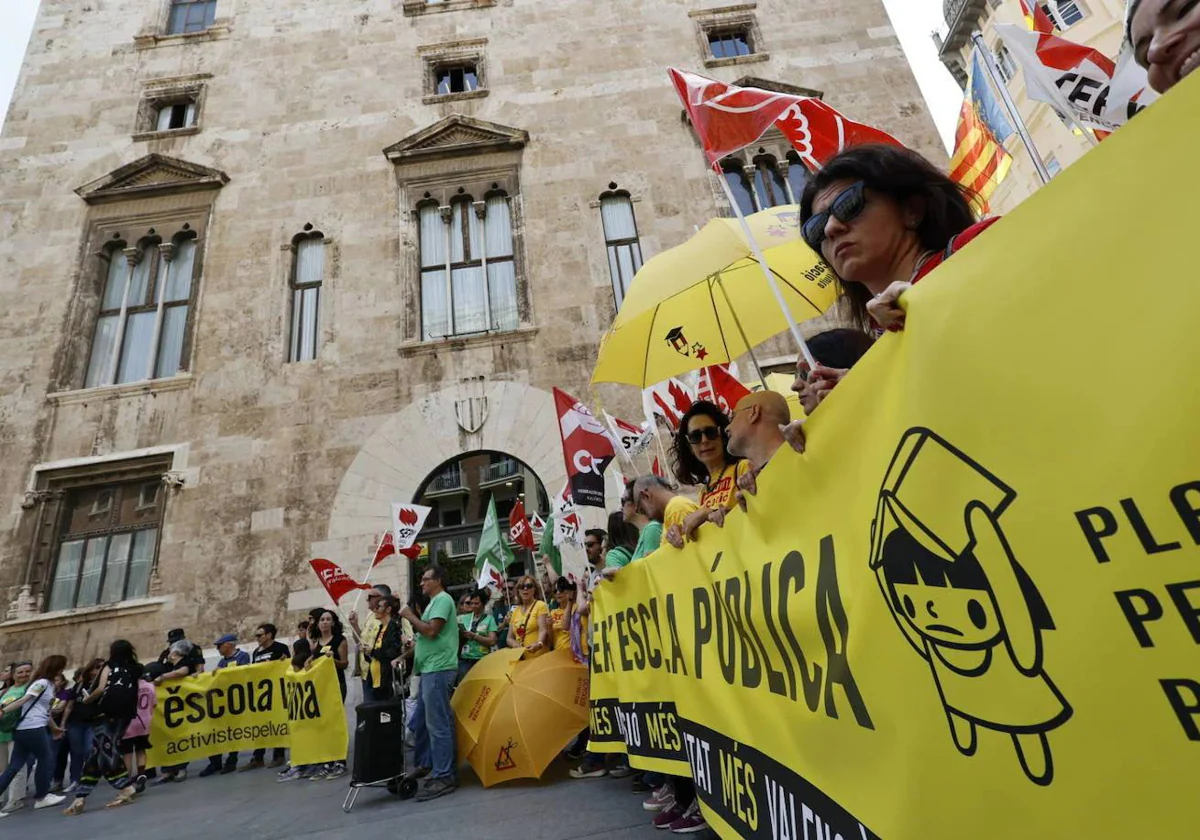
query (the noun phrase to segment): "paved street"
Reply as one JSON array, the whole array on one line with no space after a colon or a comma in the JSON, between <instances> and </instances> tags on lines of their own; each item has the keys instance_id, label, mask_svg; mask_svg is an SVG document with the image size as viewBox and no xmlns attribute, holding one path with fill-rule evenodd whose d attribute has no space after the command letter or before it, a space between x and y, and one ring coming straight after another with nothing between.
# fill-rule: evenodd
<instances>
[{"instance_id":1,"label":"paved street","mask_svg":"<svg viewBox=\"0 0 1200 840\"><path fill-rule=\"evenodd\" d=\"M91 840L146 840L169 837L173 840L261 840L315 838L411 837L426 840L460 840L469 836L491 840L561 840L591 838L608 840L661 837L649 824L649 814L641 809L641 798L630 793L629 779L570 780L561 761L553 766L545 783L512 783L484 791L469 770L464 773L464 786L453 794L430 803L402 802L381 789L363 789L351 814L341 812L349 776L332 782L276 782L274 769L200 779L195 775L204 764L194 761L187 782L151 788L136 802L120 809L104 809L114 792L105 782L89 799L89 810L77 818L64 817L57 808L34 812L28 807L0 821L0 837L59 835L62 831Z\"/></svg>"}]
</instances>

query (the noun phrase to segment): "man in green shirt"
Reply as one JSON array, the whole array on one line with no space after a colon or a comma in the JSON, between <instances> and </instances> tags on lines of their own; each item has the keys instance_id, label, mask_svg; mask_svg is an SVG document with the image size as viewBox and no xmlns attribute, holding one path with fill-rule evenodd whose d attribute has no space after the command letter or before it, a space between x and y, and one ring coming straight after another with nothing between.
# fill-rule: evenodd
<instances>
[{"instance_id":1,"label":"man in green shirt","mask_svg":"<svg viewBox=\"0 0 1200 840\"><path fill-rule=\"evenodd\" d=\"M452 792L457 788L455 738L451 699L458 665L459 625L456 620L457 608L452 597L444 590L445 570L435 565L425 571L420 582L421 590L431 599L419 618L409 605L400 610L400 616L410 622L417 634L414 659L414 674L419 675L419 693L411 724L415 739L414 751L418 774L428 773L429 777L416 797L417 801L428 801Z\"/></svg>"}]
</instances>

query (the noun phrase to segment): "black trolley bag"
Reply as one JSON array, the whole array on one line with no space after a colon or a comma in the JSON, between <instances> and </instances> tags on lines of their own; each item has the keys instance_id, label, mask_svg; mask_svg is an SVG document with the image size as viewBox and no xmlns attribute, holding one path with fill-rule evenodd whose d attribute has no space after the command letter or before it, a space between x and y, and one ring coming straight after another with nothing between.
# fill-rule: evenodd
<instances>
[{"instance_id":1,"label":"black trolley bag","mask_svg":"<svg viewBox=\"0 0 1200 840\"><path fill-rule=\"evenodd\" d=\"M380 701L365 702L356 707L356 721L350 787L342 809L349 814L354 804L360 789L364 787L383 787L405 799L414 795L417 787L416 780L405 778L405 705L403 693L397 692L392 698Z\"/></svg>"}]
</instances>

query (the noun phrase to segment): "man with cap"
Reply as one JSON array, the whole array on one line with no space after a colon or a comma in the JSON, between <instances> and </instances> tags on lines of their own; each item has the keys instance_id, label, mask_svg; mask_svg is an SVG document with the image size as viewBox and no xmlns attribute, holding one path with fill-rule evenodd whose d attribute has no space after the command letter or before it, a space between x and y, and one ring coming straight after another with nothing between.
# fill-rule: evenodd
<instances>
[{"instance_id":1,"label":"man with cap","mask_svg":"<svg viewBox=\"0 0 1200 840\"><path fill-rule=\"evenodd\" d=\"M238 635L230 633L220 637L214 643L221 658L216 666L218 670L231 666L248 665L251 661L250 656L247 652L237 648ZM237 752L230 752L222 764L222 758L220 754L210 756L208 766L198 774L201 778L219 773L226 774L236 772L238 756Z\"/></svg>"}]
</instances>

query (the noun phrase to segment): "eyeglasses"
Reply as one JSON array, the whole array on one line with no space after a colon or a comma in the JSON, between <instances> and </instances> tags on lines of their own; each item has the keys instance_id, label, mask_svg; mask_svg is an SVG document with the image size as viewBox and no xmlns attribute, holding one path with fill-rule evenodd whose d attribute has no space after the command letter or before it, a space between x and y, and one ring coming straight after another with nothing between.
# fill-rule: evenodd
<instances>
[{"instance_id":1,"label":"eyeglasses","mask_svg":"<svg viewBox=\"0 0 1200 840\"><path fill-rule=\"evenodd\" d=\"M708 426L687 432L686 438L690 444L695 445L699 444L702 440L713 441L719 438L721 434L721 430L716 426Z\"/></svg>"},{"instance_id":2,"label":"eyeglasses","mask_svg":"<svg viewBox=\"0 0 1200 840\"><path fill-rule=\"evenodd\" d=\"M860 181L854 184L836 196L830 204L827 210L813 215L802 225L802 237L811 248L819 253L826 236L826 228L830 215L846 225L861 214L865 207L865 183Z\"/></svg>"}]
</instances>

